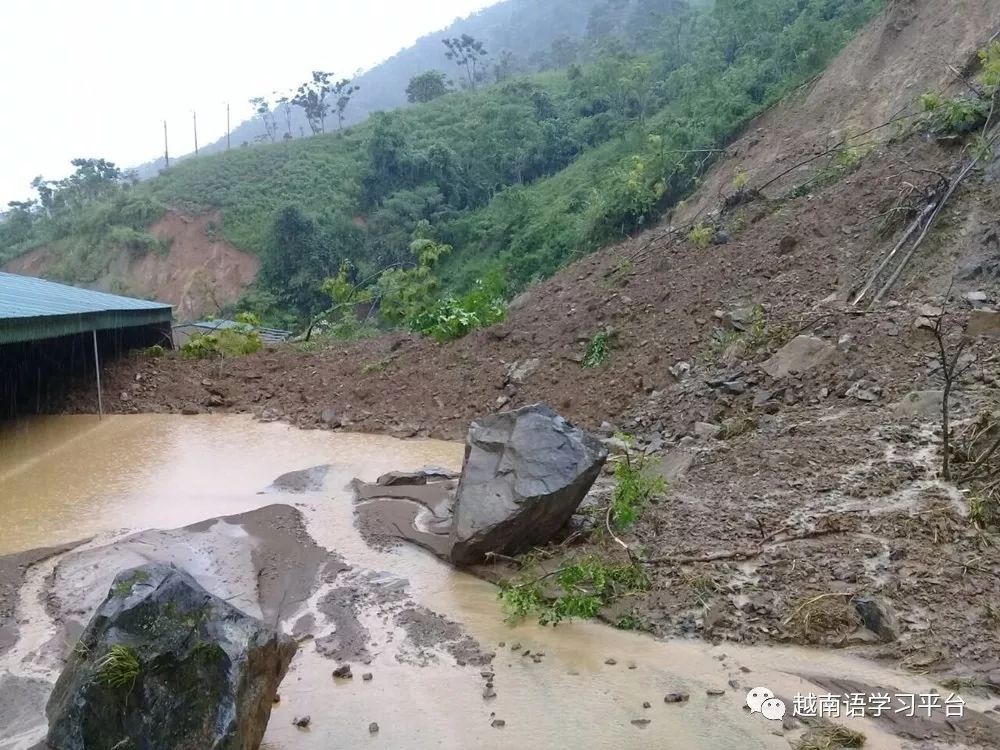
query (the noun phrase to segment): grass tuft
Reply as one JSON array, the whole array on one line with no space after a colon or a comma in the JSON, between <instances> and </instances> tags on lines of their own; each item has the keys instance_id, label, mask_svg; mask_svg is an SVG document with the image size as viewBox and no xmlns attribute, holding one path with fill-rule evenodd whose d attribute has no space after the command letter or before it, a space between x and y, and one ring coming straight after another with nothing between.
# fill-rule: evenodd
<instances>
[{"instance_id":1,"label":"grass tuft","mask_svg":"<svg viewBox=\"0 0 1000 750\"><path fill-rule=\"evenodd\" d=\"M108 652L96 665L98 678L102 684L112 688L119 688L128 685L130 690L142 670L142 664L136 652L128 646L114 645Z\"/></svg>"}]
</instances>

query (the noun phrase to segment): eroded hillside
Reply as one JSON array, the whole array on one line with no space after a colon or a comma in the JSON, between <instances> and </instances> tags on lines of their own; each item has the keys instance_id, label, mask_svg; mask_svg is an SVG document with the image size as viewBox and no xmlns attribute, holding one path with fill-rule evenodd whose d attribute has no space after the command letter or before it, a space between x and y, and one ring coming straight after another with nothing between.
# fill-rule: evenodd
<instances>
[{"instance_id":1,"label":"eroded hillside","mask_svg":"<svg viewBox=\"0 0 1000 750\"><path fill-rule=\"evenodd\" d=\"M123 248L113 252L92 286L117 293L163 301L172 305L177 319L182 321L195 320L206 315L216 315L239 299L256 277L260 264L259 258L236 248L221 236L221 217L218 212L196 216L169 210L149 227L149 234L163 242L165 249L140 253ZM44 245L14 259L4 266L6 271L32 276L51 277L60 260L59 254Z\"/></svg>"},{"instance_id":2,"label":"eroded hillside","mask_svg":"<svg viewBox=\"0 0 1000 750\"><path fill-rule=\"evenodd\" d=\"M859 647L871 655L985 687L996 667L1000 557L969 501L971 489L941 480L941 365L932 328L944 309L950 335L974 312L1000 302L1000 161L991 153L971 171L968 138L934 137L915 127L915 99L930 89L954 97L967 88L976 51L997 36L1000 5L994 0L896 2L815 81L753 125L670 224L584 258L514 300L505 323L444 345L405 333L314 351L285 348L222 363L136 357L120 363L107 376L120 411L245 411L302 425L460 439L476 415L542 400L595 431L622 428L662 460L670 492L623 538L653 569L652 591L605 614L662 635L679 633L749 641L784 640ZM1000 377L995 341L978 340L966 349L955 392L956 436L996 407ZM852 304L873 270L935 200L942 206L926 237L878 305ZM908 728L911 737L996 744L995 732L927 722ZM792 170L810 155L824 152L851 135L860 139ZM854 637L859 616L876 636L873 642ZM847 600L876 602L863 612L845 606ZM599 506L609 489L599 486L594 499Z\"/></svg>"}]
</instances>

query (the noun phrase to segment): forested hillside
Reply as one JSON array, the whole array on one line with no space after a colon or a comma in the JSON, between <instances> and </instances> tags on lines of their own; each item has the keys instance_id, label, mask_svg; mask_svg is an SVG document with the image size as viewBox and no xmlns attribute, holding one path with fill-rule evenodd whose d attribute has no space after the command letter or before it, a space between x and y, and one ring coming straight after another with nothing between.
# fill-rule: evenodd
<instances>
[{"instance_id":1,"label":"forested hillside","mask_svg":"<svg viewBox=\"0 0 1000 750\"><path fill-rule=\"evenodd\" d=\"M404 110L381 114L342 132L239 149L178 164L157 179L134 186L85 164L64 183L44 185L38 202L21 204L0 230L0 260L45 242L59 248L62 259L55 273L75 280L96 276L109 249L126 245L140 254L158 249L144 229L167 205L187 210L222 209L222 234L237 247L259 254L264 262L257 287L243 306L277 322L307 321L326 308L372 298L380 302L387 322L427 328L436 311L449 318L472 316L455 333L494 318L498 300L551 273L573 255L621 237L651 222L690 192L712 160L751 118L819 71L881 5L880 0L719 0L709 8L678 0L639 3L613 0L599 7L631 9L631 14L611 13L611 27L599 28L600 15L589 15L590 31L613 37L622 18L638 19L639 6L670 11L643 16L628 33L631 44L604 43L604 51L564 67L445 94Z\"/></svg>"},{"instance_id":2,"label":"forested hillside","mask_svg":"<svg viewBox=\"0 0 1000 750\"><path fill-rule=\"evenodd\" d=\"M496 83L518 75L558 68L593 57L608 40L618 40L629 49L639 49L651 41L647 33L665 16L685 4L677 0L505 0L420 39L412 46L356 77L353 82L358 88L344 114L344 125L355 125L375 112L391 110L408 105L407 88L412 78L427 71L440 72L451 88L460 89L468 86L463 69L447 56L442 40L468 35L481 42L486 54L479 72L482 83ZM233 146L270 140L261 118L253 118L234 127L230 140ZM283 112L277 112L281 132L297 139L310 133L308 122L302 108L291 108L287 125ZM162 157L140 166L137 173L144 178L155 175L164 165ZM201 148L202 153L214 153L227 149L226 139L222 138ZM283 92L262 92L263 97L275 110ZM335 71L337 78L353 75L351 71ZM289 81L290 94L298 82Z\"/></svg>"}]
</instances>

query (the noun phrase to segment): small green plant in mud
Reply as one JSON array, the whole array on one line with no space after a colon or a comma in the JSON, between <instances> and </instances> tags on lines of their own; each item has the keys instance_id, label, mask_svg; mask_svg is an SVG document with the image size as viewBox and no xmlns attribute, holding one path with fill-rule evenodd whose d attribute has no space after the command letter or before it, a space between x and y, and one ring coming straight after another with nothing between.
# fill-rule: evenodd
<instances>
[{"instance_id":1,"label":"small green plant in mud","mask_svg":"<svg viewBox=\"0 0 1000 750\"><path fill-rule=\"evenodd\" d=\"M615 625L616 629L634 631L643 629L642 621L634 615L630 614L621 616L616 622Z\"/></svg>"},{"instance_id":2,"label":"small green plant in mud","mask_svg":"<svg viewBox=\"0 0 1000 750\"><path fill-rule=\"evenodd\" d=\"M712 228L700 223L691 229L688 235L688 240L697 247L703 249L708 247L715 233Z\"/></svg>"},{"instance_id":3,"label":"small green plant in mud","mask_svg":"<svg viewBox=\"0 0 1000 750\"><path fill-rule=\"evenodd\" d=\"M845 146L832 153L825 165L819 168L804 182L792 188L787 197L800 198L835 184L849 174L857 169L863 159L874 149L870 146Z\"/></svg>"},{"instance_id":4,"label":"small green plant in mud","mask_svg":"<svg viewBox=\"0 0 1000 750\"><path fill-rule=\"evenodd\" d=\"M1000 87L1000 42L995 41L978 52L981 69L979 74L968 84L973 93L949 99L936 92L929 92L922 95L919 100L924 116L921 124L926 131L941 135L964 135L976 131L988 123L995 110L994 101ZM978 147L982 150L987 143L983 138ZM975 155L976 144L973 149Z\"/></svg>"},{"instance_id":5,"label":"small green plant in mud","mask_svg":"<svg viewBox=\"0 0 1000 750\"><path fill-rule=\"evenodd\" d=\"M710 364L719 364L733 347L739 344L742 348L742 356L750 357L779 348L792 338L794 332L791 327L769 325L764 307L758 304L753 307L749 317L744 322L744 330L727 330L720 327L715 330L704 358Z\"/></svg>"},{"instance_id":6,"label":"small green plant in mud","mask_svg":"<svg viewBox=\"0 0 1000 750\"><path fill-rule=\"evenodd\" d=\"M163 346L157 344L146 348L140 353L145 357L153 359L160 358L164 356L166 352Z\"/></svg>"},{"instance_id":7,"label":"small green plant in mud","mask_svg":"<svg viewBox=\"0 0 1000 750\"><path fill-rule=\"evenodd\" d=\"M631 260L626 258L622 258L616 262L615 267L609 272L608 277L611 282L618 285L622 285L626 283L635 270L635 263Z\"/></svg>"},{"instance_id":8,"label":"small green plant in mud","mask_svg":"<svg viewBox=\"0 0 1000 750\"><path fill-rule=\"evenodd\" d=\"M719 583L711 575L705 574L685 574L681 576L682 583L688 590L697 604L704 608L708 607L714 595L718 593L720 589Z\"/></svg>"},{"instance_id":9,"label":"small green plant in mud","mask_svg":"<svg viewBox=\"0 0 1000 750\"><path fill-rule=\"evenodd\" d=\"M595 368L604 364L607 360L609 355L610 349L609 334L603 330L598 332L590 339L581 365L586 368Z\"/></svg>"},{"instance_id":10,"label":"small green plant in mud","mask_svg":"<svg viewBox=\"0 0 1000 750\"><path fill-rule=\"evenodd\" d=\"M363 366L362 370L362 374L370 374L383 372L391 362L392 358L386 358L370 362Z\"/></svg>"},{"instance_id":11,"label":"small green plant in mud","mask_svg":"<svg viewBox=\"0 0 1000 750\"><path fill-rule=\"evenodd\" d=\"M993 493L977 490L971 493L969 499L969 520L980 529L988 529L1000 526L1000 503Z\"/></svg>"},{"instance_id":12,"label":"small green plant in mud","mask_svg":"<svg viewBox=\"0 0 1000 750\"><path fill-rule=\"evenodd\" d=\"M862 748L866 741L865 735L861 733L831 722L825 722L817 726L812 727L798 742L795 746L795 750L840 750Z\"/></svg>"},{"instance_id":13,"label":"small green plant in mud","mask_svg":"<svg viewBox=\"0 0 1000 750\"><path fill-rule=\"evenodd\" d=\"M112 688L119 688L127 686L131 689L142 670L142 665L137 653L130 647L119 644L111 647L108 652L96 665L96 674L101 683Z\"/></svg>"},{"instance_id":14,"label":"small green plant in mud","mask_svg":"<svg viewBox=\"0 0 1000 750\"><path fill-rule=\"evenodd\" d=\"M596 555L588 555L548 573L538 575L534 566L525 569L519 576L501 583L499 595L504 607L507 622L514 624L534 615L542 625L556 625L564 620L576 618L590 619L596 616L603 607L623 596L648 590L651 584L649 577L644 568L635 563L612 563Z\"/></svg>"},{"instance_id":15,"label":"small green plant in mud","mask_svg":"<svg viewBox=\"0 0 1000 750\"><path fill-rule=\"evenodd\" d=\"M667 488L666 480L658 471L658 461L633 450L634 437L619 432L615 437L624 443L627 449L621 454L611 458L614 468L615 485L610 507L610 522L619 531L634 525L645 508L666 492Z\"/></svg>"},{"instance_id":16,"label":"small green plant in mud","mask_svg":"<svg viewBox=\"0 0 1000 750\"><path fill-rule=\"evenodd\" d=\"M732 186L735 190L739 191L746 187L749 183L749 173L741 167L738 167L735 171L732 181Z\"/></svg>"},{"instance_id":17,"label":"small green plant in mud","mask_svg":"<svg viewBox=\"0 0 1000 750\"><path fill-rule=\"evenodd\" d=\"M1000 627L1000 606L995 605L991 602L988 601L984 606L984 617L993 628Z\"/></svg>"},{"instance_id":18,"label":"small green plant in mud","mask_svg":"<svg viewBox=\"0 0 1000 750\"><path fill-rule=\"evenodd\" d=\"M757 421L748 415L744 415L733 417L724 421L722 426L722 430L719 436L721 440L729 440L757 429Z\"/></svg>"}]
</instances>

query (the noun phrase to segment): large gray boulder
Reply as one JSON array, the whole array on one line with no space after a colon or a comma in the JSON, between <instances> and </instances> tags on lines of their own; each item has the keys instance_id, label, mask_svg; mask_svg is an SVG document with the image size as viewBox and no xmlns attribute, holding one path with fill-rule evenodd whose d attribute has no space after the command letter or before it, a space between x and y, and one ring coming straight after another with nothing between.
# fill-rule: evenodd
<instances>
[{"instance_id":1,"label":"large gray boulder","mask_svg":"<svg viewBox=\"0 0 1000 750\"><path fill-rule=\"evenodd\" d=\"M808 335L799 335L793 339L779 350L760 367L774 379L781 379L793 374L803 374L833 359L837 354L837 348L820 338Z\"/></svg>"},{"instance_id":2,"label":"large gray boulder","mask_svg":"<svg viewBox=\"0 0 1000 750\"><path fill-rule=\"evenodd\" d=\"M548 541L565 525L586 495L607 459L607 451L600 441L572 425L547 406L533 405L518 410L481 418L470 424L463 470L457 492L451 536L451 559L456 565L480 563L488 552L512 555Z\"/></svg>"},{"instance_id":3,"label":"large gray boulder","mask_svg":"<svg viewBox=\"0 0 1000 750\"><path fill-rule=\"evenodd\" d=\"M49 720L48 747L58 750L93 750L97 748L134 748L138 750L257 750L263 738L277 689L297 649L294 641L207 592L185 572L160 564L149 564L120 573L71 654L45 709Z\"/></svg>"}]
</instances>

